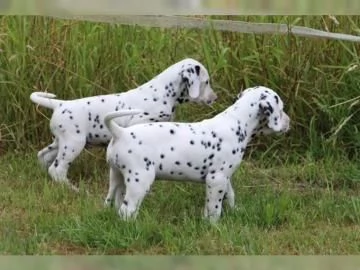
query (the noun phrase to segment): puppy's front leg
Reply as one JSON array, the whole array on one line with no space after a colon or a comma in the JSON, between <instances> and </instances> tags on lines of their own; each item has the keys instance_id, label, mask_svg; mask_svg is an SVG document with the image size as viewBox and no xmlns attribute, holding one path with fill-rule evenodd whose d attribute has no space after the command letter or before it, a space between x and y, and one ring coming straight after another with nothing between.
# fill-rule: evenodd
<instances>
[{"instance_id":1,"label":"puppy's front leg","mask_svg":"<svg viewBox=\"0 0 360 270\"><path fill-rule=\"evenodd\" d=\"M216 223L220 217L222 209L222 204L223 198L227 189L227 178L223 175L215 172L215 173L207 175L206 180L206 200L204 214L206 219L208 217L211 223Z\"/></svg>"}]
</instances>

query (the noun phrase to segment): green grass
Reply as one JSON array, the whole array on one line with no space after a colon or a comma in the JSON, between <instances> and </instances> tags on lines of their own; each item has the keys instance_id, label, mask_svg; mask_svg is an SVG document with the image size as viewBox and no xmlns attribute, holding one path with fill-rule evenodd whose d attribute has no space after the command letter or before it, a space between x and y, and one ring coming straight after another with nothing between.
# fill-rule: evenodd
<instances>
[{"instance_id":1,"label":"green grass","mask_svg":"<svg viewBox=\"0 0 360 270\"><path fill-rule=\"evenodd\" d=\"M309 152L316 158L324 158L330 153L347 154L349 158L359 158L360 140L358 134L360 118L359 109L360 68L359 61L360 44L331 40L309 39L287 35L257 35L205 30L143 28L134 26L119 26L101 23L60 20L38 17L22 17L2 16L0 20L0 47L2 51L0 55L0 115L5 116L0 124L4 148L23 150L29 149L29 145L36 146L43 145L50 136L49 129L44 129L48 124L49 110L41 108L39 113L29 99L29 95L36 90L53 92L60 98L69 99L104 93L125 91L145 82L170 65L186 57L196 58L208 68L212 79L212 85L220 97L214 109L190 105L181 107L179 120L196 121L217 113L231 104L236 94L242 89L256 85L265 85L278 92L286 104L286 109L293 120L291 137L278 140L277 149L284 144L300 155L305 155ZM258 22L275 22L302 25L324 30L354 34L359 34L360 16L338 16L339 26L326 16L281 16L229 17L233 19Z\"/></svg>"},{"instance_id":2,"label":"green grass","mask_svg":"<svg viewBox=\"0 0 360 270\"><path fill-rule=\"evenodd\" d=\"M168 30L60 20L39 17L1 16L0 21L0 219L0 254L290 254L358 254L360 250L360 175L359 96L360 82L359 43L300 38L292 36L239 34L224 32L176 29ZM145 82L170 65L186 57L196 58L208 68L213 86L220 98L213 108L189 104L179 107L177 121L197 121L214 115L230 105L239 90L256 85L265 85L277 91L285 102L285 108L292 120L290 132L285 136L261 138L249 145L245 160L240 169L233 177L237 209L232 211L226 207L218 226L211 226L201 218L204 201L204 187L200 185L163 182L155 182L151 193L145 200L137 221L129 223L120 221L115 210L102 208L108 184L107 168L102 149L84 153L71 169L70 176L90 193L74 194L67 189L52 183L45 171L41 170L36 160L36 152L50 140L49 122L50 110L35 107L28 98L34 90L54 92L60 98L69 99L104 93L122 92ZM276 22L307 26L323 30L353 34L359 34L360 16L338 16L339 26L326 16L293 16L259 17L247 16L230 18L258 22Z\"/></svg>"},{"instance_id":3,"label":"green grass","mask_svg":"<svg viewBox=\"0 0 360 270\"><path fill-rule=\"evenodd\" d=\"M155 182L151 192L146 198L141 208L137 221L127 223L120 220L115 209L103 209L103 200L107 190L108 182L107 168L103 158L95 158L85 152L76 163L76 167L71 172L71 178L80 183L81 187L90 193L75 194L67 188L51 182L46 173L39 168L34 154L20 156L13 154L6 154L0 166L1 213L0 234L0 253L5 254L179 254L193 255L200 254L356 254L360 252L360 197L359 184L360 170L357 165L346 161L325 160L316 162L309 160L296 164L283 164L283 166L268 166L261 161L255 162L244 162L232 179L236 193L236 210L231 210L225 206L224 214L216 227L201 218L204 201L204 186L199 184L183 183L174 183L162 181ZM94 151L100 157L102 151Z\"/></svg>"}]
</instances>

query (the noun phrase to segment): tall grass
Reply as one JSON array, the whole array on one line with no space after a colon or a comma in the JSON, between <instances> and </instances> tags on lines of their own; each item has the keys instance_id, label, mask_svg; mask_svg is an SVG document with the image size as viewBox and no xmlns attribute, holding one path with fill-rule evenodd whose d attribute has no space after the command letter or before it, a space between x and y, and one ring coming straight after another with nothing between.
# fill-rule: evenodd
<instances>
[{"instance_id":1,"label":"tall grass","mask_svg":"<svg viewBox=\"0 0 360 270\"><path fill-rule=\"evenodd\" d=\"M279 92L292 119L292 129L288 136L277 139L267 155L274 155L290 148L294 154L291 158L298 160L304 157L318 159L328 155L345 155L349 158L358 158L360 146L359 126L360 120L360 90L359 44L347 42L303 38L292 36L242 34L227 32L176 29L168 30L130 26L117 26L104 23L81 22L28 16L24 17L4 16L0 18L0 127L3 149L20 151L39 146L49 141L51 135L48 126L49 109L41 109L39 113L29 99L31 91L49 91L64 99L70 99L99 94L125 91L147 81L168 66L184 57L193 57L203 62L211 74L213 87L218 91L220 98L214 109L192 105L181 106L178 121L196 121L215 114L230 105L239 90L256 85L265 85ZM338 16L339 26L327 17L299 17L230 17L239 20L263 22L277 22L301 25L329 31L359 34L360 16ZM263 139L254 146L266 151L270 145Z\"/></svg>"}]
</instances>

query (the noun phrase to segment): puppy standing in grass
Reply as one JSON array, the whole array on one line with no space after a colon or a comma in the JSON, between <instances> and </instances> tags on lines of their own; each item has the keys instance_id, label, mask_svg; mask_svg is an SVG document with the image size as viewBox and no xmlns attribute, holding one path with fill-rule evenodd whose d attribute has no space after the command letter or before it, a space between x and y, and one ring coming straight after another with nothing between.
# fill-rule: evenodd
<instances>
[{"instance_id":1,"label":"puppy standing in grass","mask_svg":"<svg viewBox=\"0 0 360 270\"><path fill-rule=\"evenodd\" d=\"M257 134L283 133L288 131L290 127L290 119L283 109L284 105L280 97L272 90L265 87L254 87L246 90L240 94L237 101L223 112L212 118L195 123L159 123L141 124L126 128L121 127L112 119L123 116L135 115L142 111L124 111L108 113L105 117L105 123L113 137L107 148L107 160L110 166L110 182L109 189L105 204L109 204L115 195L115 204L122 219L136 218L140 206L144 197L149 190L155 178L173 180L187 180L206 184L206 200L204 215L212 222L216 222L221 215L223 195L227 194L229 206L234 208L234 193L229 179L240 164L248 142Z\"/></svg>"},{"instance_id":2,"label":"puppy standing in grass","mask_svg":"<svg viewBox=\"0 0 360 270\"><path fill-rule=\"evenodd\" d=\"M48 171L53 180L69 184L67 173L70 165L81 152L86 145L106 145L110 141L111 135L104 125L103 118L106 113L120 110L138 108L142 110L141 114L134 115L117 119L116 123L124 127L139 123L173 121L176 106L187 101L210 104L214 102L217 97L210 85L210 79L207 69L198 61L188 58L172 65L148 82L135 89L123 93L88 97L69 101L54 99L54 94L39 92L31 93L30 99L35 103L54 110L50 122L50 126L54 139L52 143L37 153L40 162Z\"/></svg>"}]
</instances>

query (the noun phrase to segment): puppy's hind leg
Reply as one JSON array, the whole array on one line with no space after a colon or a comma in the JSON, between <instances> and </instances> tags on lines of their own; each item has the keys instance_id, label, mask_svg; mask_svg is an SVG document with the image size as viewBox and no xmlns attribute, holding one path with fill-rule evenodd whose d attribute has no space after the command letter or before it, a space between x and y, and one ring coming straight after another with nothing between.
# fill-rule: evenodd
<instances>
[{"instance_id":1,"label":"puppy's hind leg","mask_svg":"<svg viewBox=\"0 0 360 270\"><path fill-rule=\"evenodd\" d=\"M115 206L118 210L123 200L125 192L125 188L124 181L123 177L120 171L110 166L109 181L109 187L107 195L104 203L105 207L108 207L112 205L115 197Z\"/></svg>"},{"instance_id":2,"label":"puppy's hind leg","mask_svg":"<svg viewBox=\"0 0 360 270\"><path fill-rule=\"evenodd\" d=\"M54 161L57 155L58 151L58 142L56 138L55 138L53 142L49 145L44 148L38 152L37 157L40 164L44 169L48 170L48 169Z\"/></svg>"},{"instance_id":3,"label":"puppy's hind leg","mask_svg":"<svg viewBox=\"0 0 360 270\"><path fill-rule=\"evenodd\" d=\"M149 191L151 186L155 179L155 172L153 167L148 171L139 171L137 175L124 175L124 179L126 187L125 195L121 205L119 209L119 213L120 217L124 220L136 219L138 214L139 208L145 196Z\"/></svg>"},{"instance_id":4,"label":"puppy's hind leg","mask_svg":"<svg viewBox=\"0 0 360 270\"><path fill-rule=\"evenodd\" d=\"M228 178L227 183L227 190L225 194L224 199L225 201L226 199L227 203L231 209L234 209L235 205L235 195L231 182L231 180L232 179Z\"/></svg>"},{"instance_id":5,"label":"puppy's hind leg","mask_svg":"<svg viewBox=\"0 0 360 270\"><path fill-rule=\"evenodd\" d=\"M65 136L59 137L59 150L56 157L54 161L49 168L48 171L51 177L55 181L65 183L69 185L73 190L78 191L78 189L72 185L70 183L67 177L67 173L69 168L71 164L81 152L85 146L86 142L86 138L81 136L76 136L72 134L68 134Z\"/></svg>"}]
</instances>

